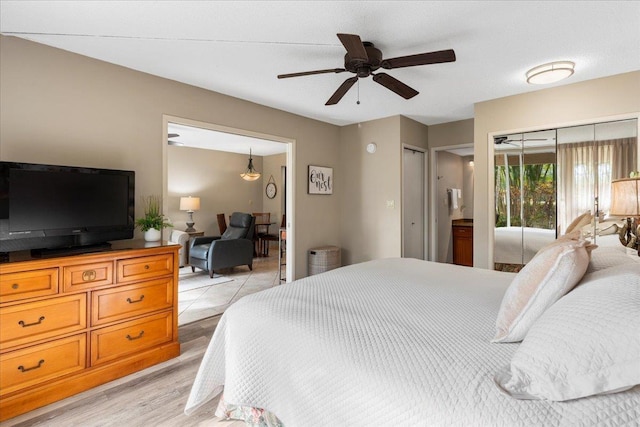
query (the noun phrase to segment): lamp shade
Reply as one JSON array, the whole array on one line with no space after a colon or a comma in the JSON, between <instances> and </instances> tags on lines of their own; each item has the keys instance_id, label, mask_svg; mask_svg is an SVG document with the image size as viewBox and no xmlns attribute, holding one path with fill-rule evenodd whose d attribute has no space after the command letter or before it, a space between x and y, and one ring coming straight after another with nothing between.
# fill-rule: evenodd
<instances>
[{"instance_id":1,"label":"lamp shade","mask_svg":"<svg viewBox=\"0 0 640 427\"><path fill-rule=\"evenodd\" d=\"M179 209L185 211L196 211L200 209L200 198L198 197L194 197L188 196L190 197L181 197L180 200L180 205Z\"/></svg>"},{"instance_id":2,"label":"lamp shade","mask_svg":"<svg viewBox=\"0 0 640 427\"><path fill-rule=\"evenodd\" d=\"M623 216L640 216L640 178L636 177L637 178L630 178L620 179L612 181L612 199L610 211L610 215Z\"/></svg>"}]
</instances>

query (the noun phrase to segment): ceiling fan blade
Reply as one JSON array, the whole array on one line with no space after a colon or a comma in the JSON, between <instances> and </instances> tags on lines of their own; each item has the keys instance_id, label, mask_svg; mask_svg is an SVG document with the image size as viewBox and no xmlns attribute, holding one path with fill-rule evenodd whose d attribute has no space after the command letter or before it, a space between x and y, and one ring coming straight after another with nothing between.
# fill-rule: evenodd
<instances>
[{"instance_id":1,"label":"ceiling fan blade","mask_svg":"<svg viewBox=\"0 0 640 427\"><path fill-rule=\"evenodd\" d=\"M343 82L341 85L326 103L325 105L334 105L338 103L348 91L357 81L359 77L351 77Z\"/></svg>"},{"instance_id":2,"label":"ceiling fan blade","mask_svg":"<svg viewBox=\"0 0 640 427\"><path fill-rule=\"evenodd\" d=\"M419 92L398 80L391 76L385 73L378 73L373 76L373 80L404 98L409 99L417 95Z\"/></svg>"},{"instance_id":3,"label":"ceiling fan blade","mask_svg":"<svg viewBox=\"0 0 640 427\"><path fill-rule=\"evenodd\" d=\"M341 68L336 68L334 69L328 69L311 71L286 74L282 74L277 76L278 79L286 78L303 76L319 74L332 73L340 73L346 71L345 69Z\"/></svg>"},{"instance_id":4,"label":"ceiling fan blade","mask_svg":"<svg viewBox=\"0 0 640 427\"><path fill-rule=\"evenodd\" d=\"M364 62L368 61L368 55L364 46L359 36L350 34L336 34L347 51L347 52L351 59L360 60Z\"/></svg>"},{"instance_id":5,"label":"ceiling fan blade","mask_svg":"<svg viewBox=\"0 0 640 427\"><path fill-rule=\"evenodd\" d=\"M414 66L433 64L439 63L454 62L456 59L455 52L450 49L449 50L445 50L419 54L412 55L388 59L383 60L380 67L387 69L391 69Z\"/></svg>"}]
</instances>

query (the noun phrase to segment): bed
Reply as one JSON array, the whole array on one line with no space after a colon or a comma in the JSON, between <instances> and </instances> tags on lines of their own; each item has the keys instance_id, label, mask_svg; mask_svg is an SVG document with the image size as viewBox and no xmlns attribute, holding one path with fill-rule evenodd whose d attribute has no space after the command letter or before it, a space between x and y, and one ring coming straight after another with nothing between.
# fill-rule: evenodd
<instances>
[{"instance_id":1,"label":"bed","mask_svg":"<svg viewBox=\"0 0 640 427\"><path fill-rule=\"evenodd\" d=\"M541 248L553 241L556 237L556 233L554 229L546 229L527 227L495 227L494 250L494 262L502 264L525 264L532 259Z\"/></svg>"},{"instance_id":2,"label":"bed","mask_svg":"<svg viewBox=\"0 0 640 427\"><path fill-rule=\"evenodd\" d=\"M491 344L501 300L516 274L409 259L382 259L345 267L245 297L230 307L221 318L199 369L185 411L188 415L223 391L224 403L233 407L260 408L286 426L457 425L590 425L601 424L636 425L640 416L640 386L620 393L589 397L563 402L513 399L496 386L495 374L508 365L520 344ZM618 256L614 253L612 265L617 265Z\"/></svg>"}]
</instances>

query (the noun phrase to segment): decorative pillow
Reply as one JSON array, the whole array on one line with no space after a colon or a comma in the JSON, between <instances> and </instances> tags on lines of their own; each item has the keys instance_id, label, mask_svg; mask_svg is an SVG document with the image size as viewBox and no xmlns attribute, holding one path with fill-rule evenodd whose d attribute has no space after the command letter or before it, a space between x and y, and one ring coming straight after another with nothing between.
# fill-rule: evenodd
<instances>
[{"instance_id":1,"label":"decorative pillow","mask_svg":"<svg viewBox=\"0 0 640 427\"><path fill-rule=\"evenodd\" d=\"M583 276L589 264L589 251L586 247L587 241L567 239L557 240L539 251L529 263L519 272L510 285L503 298L496 322L496 335L491 342L517 342L523 339L532 325L546 309L568 292L578 283Z\"/></svg>"},{"instance_id":2,"label":"decorative pillow","mask_svg":"<svg viewBox=\"0 0 640 427\"><path fill-rule=\"evenodd\" d=\"M495 382L505 392L517 399L543 399L555 401L564 401L594 395L622 391L640 384L640 264L629 264L589 274L581 284L546 311L533 326L515 353L510 364L496 375Z\"/></svg>"},{"instance_id":3,"label":"decorative pillow","mask_svg":"<svg viewBox=\"0 0 640 427\"><path fill-rule=\"evenodd\" d=\"M587 273L591 273L612 267L630 264L635 264L640 265L640 257L635 254L631 255L627 254L626 248L619 243L617 237L613 236L612 237L615 241L610 245L598 246L598 249L592 252L590 261L587 269ZM601 238L599 242L603 239Z\"/></svg>"},{"instance_id":4,"label":"decorative pillow","mask_svg":"<svg viewBox=\"0 0 640 427\"><path fill-rule=\"evenodd\" d=\"M577 217L570 223L565 232L565 234L568 234L574 230L578 230L586 225L591 224L593 218L590 212L588 211Z\"/></svg>"}]
</instances>

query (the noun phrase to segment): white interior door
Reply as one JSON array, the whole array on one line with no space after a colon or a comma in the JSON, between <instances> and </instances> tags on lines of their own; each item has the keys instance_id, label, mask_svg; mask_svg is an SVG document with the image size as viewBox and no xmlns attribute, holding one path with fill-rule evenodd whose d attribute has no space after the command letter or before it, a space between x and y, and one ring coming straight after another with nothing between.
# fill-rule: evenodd
<instances>
[{"instance_id":1,"label":"white interior door","mask_svg":"<svg viewBox=\"0 0 640 427\"><path fill-rule=\"evenodd\" d=\"M403 203L402 207L403 221L403 257L425 259L424 255L425 241L425 198L425 153L408 148L403 148Z\"/></svg>"}]
</instances>

